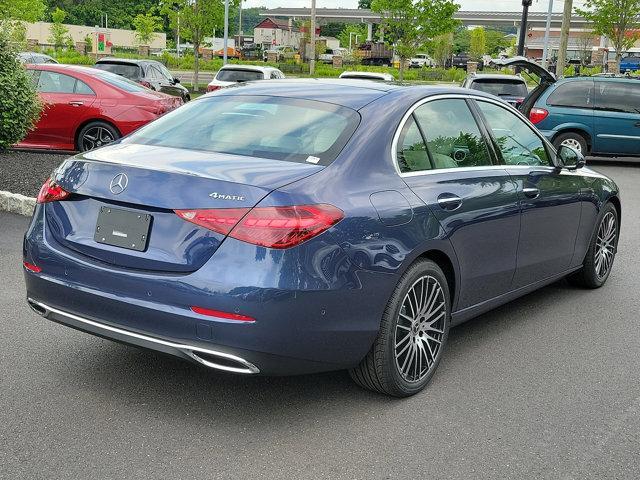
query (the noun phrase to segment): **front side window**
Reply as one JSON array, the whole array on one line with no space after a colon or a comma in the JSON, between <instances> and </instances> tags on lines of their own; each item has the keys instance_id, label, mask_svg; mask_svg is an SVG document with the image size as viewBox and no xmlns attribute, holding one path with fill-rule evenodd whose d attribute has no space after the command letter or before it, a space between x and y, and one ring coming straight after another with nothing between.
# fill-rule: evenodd
<instances>
[{"instance_id":1,"label":"front side window","mask_svg":"<svg viewBox=\"0 0 640 480\"><path fill-rule=\"evenodd\" d=\"M553 91L547 100L547 105L556 106L594 109L594 83L592 80L569 81L560 85Z\"/></svg>"},{"instance_id":2,"label":"front side window","mask_svg":"<svg viewBox=\"0 0 640 480\"><path fill-rule=\"evenodd\" d=\"M639 114L640 112L640 85L637 85L637 80L623 82L619 81L600 81L596 82L596 97L595 108L598 110Z\"/></svg>"},{"instance_id":3,"label":"front side window","mask_svg":"<svg viewBox=\"0 0 640 480\"><path fill-rule=\"evenodd\" d=\"M494 137L505 164L510 165L553 166L544 144L540 137L519 117L506 109L494 104L483 101L476 101L486 120L487 125Z\"/></svg>"},{"instance_id":4,"label":"front side window","mask_svg":"<svg viewBox=\"0 0 640 480\"><path fill-rule=\"evenodd\" d=\"M360 115L352 109L322 102L315 101L263 96L224 95L211 98L204 98L190 103L164 116L133 134L126 140L132 143L162 146L182 149L207 151L312 164L328 165L335 159L359 124Z\"/></svg>"},{"instance_id":5,"label":"front side window","mask_svg":"<svg viewBox=\"0 0 640 480\"><path fill-rule=\"evenodd\" d=\"M465 100L461 99L445 99L428 102L417 108L414 113L417 122L423 134L435 168L445 168L487 166L492 164L487 144Z\"/></svg>"},{"instance_id":6,"label":"front side window","mask_svg":"<svg viewBox=\"0 0 640 480\"><path fill-rule=\"evenodd\" d=\"M37 91L44 93L66 93L70 94L74 93L76 78L67 75L49 71L41 71L37 86Z\"/></svg>"}]
</instances>

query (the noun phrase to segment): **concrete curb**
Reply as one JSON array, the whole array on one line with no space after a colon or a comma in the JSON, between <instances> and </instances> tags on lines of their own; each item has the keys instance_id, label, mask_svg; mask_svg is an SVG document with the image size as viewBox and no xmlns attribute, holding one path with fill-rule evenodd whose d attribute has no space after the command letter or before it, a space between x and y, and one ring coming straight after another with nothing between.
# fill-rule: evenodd
<instances>
[{"instance_id":1,"label":"concrete curb","mask_svg":"<svg viewBox=\"0 0 640 480\"><path fill-rule=\"evenodd\" d=\"M30 197L5 191L0 191L0 210L27 216L31 216L37 200L33 197Z\"/></svg>"}]
</instances>

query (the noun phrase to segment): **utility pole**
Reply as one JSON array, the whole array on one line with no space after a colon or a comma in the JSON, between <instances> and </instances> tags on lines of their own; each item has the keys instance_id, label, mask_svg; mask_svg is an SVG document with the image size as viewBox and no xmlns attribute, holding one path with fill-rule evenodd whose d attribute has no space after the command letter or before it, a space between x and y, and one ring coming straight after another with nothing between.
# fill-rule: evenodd
<instances>
[{"instance_id":1,"label":"utility pole","mask_svg":"<svg viewBox=\"0 0 640 480\"><path fill-rule=\"evenodd\" d=\"M532 0L522 0L522 4L523 8L522 17L520 27L518 44L517 55L522 56L524 55L525 39L526 38L527 28L528 10L532 3Z\"/></svg>"},{"instance_id":2,"label":"utility pole","mask_svg":"<svg viewBox=\"0 0 640 480\"><path fill-rule=\"evenodd\" d=\"M546 27L545 29L544 44L542 62L542 67L546 69L548 64L549 48L549 43L550 29L553 7L553 0L549 0L549 4L546 21Z\"/></svg>"},{"instance_id":3,"label":"utility pole","mask_svg":"<svg viewBox=\"0 0 640 480\"><path fill-rule=\"evenodd\" d=\"M311 0L311 9L310 32L310 44L311 48L310 69L310 74L312 77L315 73L315 64L316 42L316 0Z\"/></svg>"},{"instance_id":4,"label":"utility pole","mask_svg":"<svg viewBox=\"0 0 640 480\"><path fill-rule=\"evenodd\" d=\"M224 24L223 55L223 65L226 65L228 61L227 49L228 47L228 37L229 15L229 0L225 0Z\"/></svg>"},{"instance_id":5,"label":"utility pole","mask_svg":"<svg viewBox=\"0 0 640 480\"><path fill-rule=\"evenodd\" d=\"M572 10L572 6L573 0L564 0L564 7L559 49L556 70L556 77L561 77L563 74L566 61L566 56L568 45L569 34Z\"/></svg>"},{"instance_id":6,"label":"utility pole","mask_svg":"<svg viewBox=\"0 0 640 480\"><path fill-rule=\"evenodd\" d=\"M239 5L239 27L238 34L239 32L239 37L243 35L242 16L242 4L243 0L240 0Z\"/></svg>"}]
</instances>

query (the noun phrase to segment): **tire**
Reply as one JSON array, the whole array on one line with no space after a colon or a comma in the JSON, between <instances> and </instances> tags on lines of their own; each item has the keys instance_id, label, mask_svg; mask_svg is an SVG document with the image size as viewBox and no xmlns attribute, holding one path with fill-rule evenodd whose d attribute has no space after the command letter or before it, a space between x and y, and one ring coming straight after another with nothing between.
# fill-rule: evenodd
<instances>
[{"instance_id":1,"label":"tire","mask_svg":"<svg viewBox=\"0 0 640 480\"><path fill-rule=\"evenodd\" d=\"M93 121L84 126L80 131L77 138L77 149L82 152L94 149L115 141L121 137L120 133L111 125L105 122L99 121Z\"/></svg>"},{"instance_id":2,"label":"tire","mask_svg":"<svg viewBox=\"0 0 640 480\"><path fill-rule=\"evenodd\" d=\"M409 267L399 281L383 313L379 334L369 352L358 366L349 371L351 378L362 387L376 392L398 397L407 397L420 392L429 382L438 366L448 339L450 320L450 294L445 275L437 264L429 260L419 260ZM417 304L422 306L415 309L421 322L409 322L414 315L412 309Z\"/></svg>"},{"instance_id":3,"label":"tire","mask_svg":"<svg viewBox=\"0 0 640 480\"><path fill-rule=\"evenodd\" d=\"M617 248L619 233L619 220L617 210L611 203L607 203L603 208L598 218L583 264L582 268L568 277L569 281L576 285L587 288L598 288L604 285L610 274L615 258ZM609 229L612 224L612 233L608 235Z\"/></svg>"},{"instance_id":4,"label":"tire","mask_svg":"<svg viewBox=\"0 0 640 480\"><path fill-rule=\"evenodd\" d=\"M562 144L575 148L583 155L586 155L588 152L588 145L586 140L584 136L578 133L574 132L567 132L559 135L553 140L553 144L557 151Z\"/></svg>"}]
</instances>

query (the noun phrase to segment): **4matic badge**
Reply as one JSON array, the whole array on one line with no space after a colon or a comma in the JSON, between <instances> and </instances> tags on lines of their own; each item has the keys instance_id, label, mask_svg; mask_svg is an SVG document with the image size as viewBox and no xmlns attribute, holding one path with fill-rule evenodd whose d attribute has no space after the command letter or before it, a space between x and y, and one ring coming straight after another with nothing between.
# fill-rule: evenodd
<instances>
[{"instance_id":1,"label":"4matic badge","mask_svg":"<svg viewBox=\"0 0 640 480\"><path fill-rule=\"evenodd\" d=\"M233 195L221 194L217 192L213 192L208 195L213 199L227 200L236 201L244 201L246 197L238 195Z\"/></svg>"}]
</instances>

